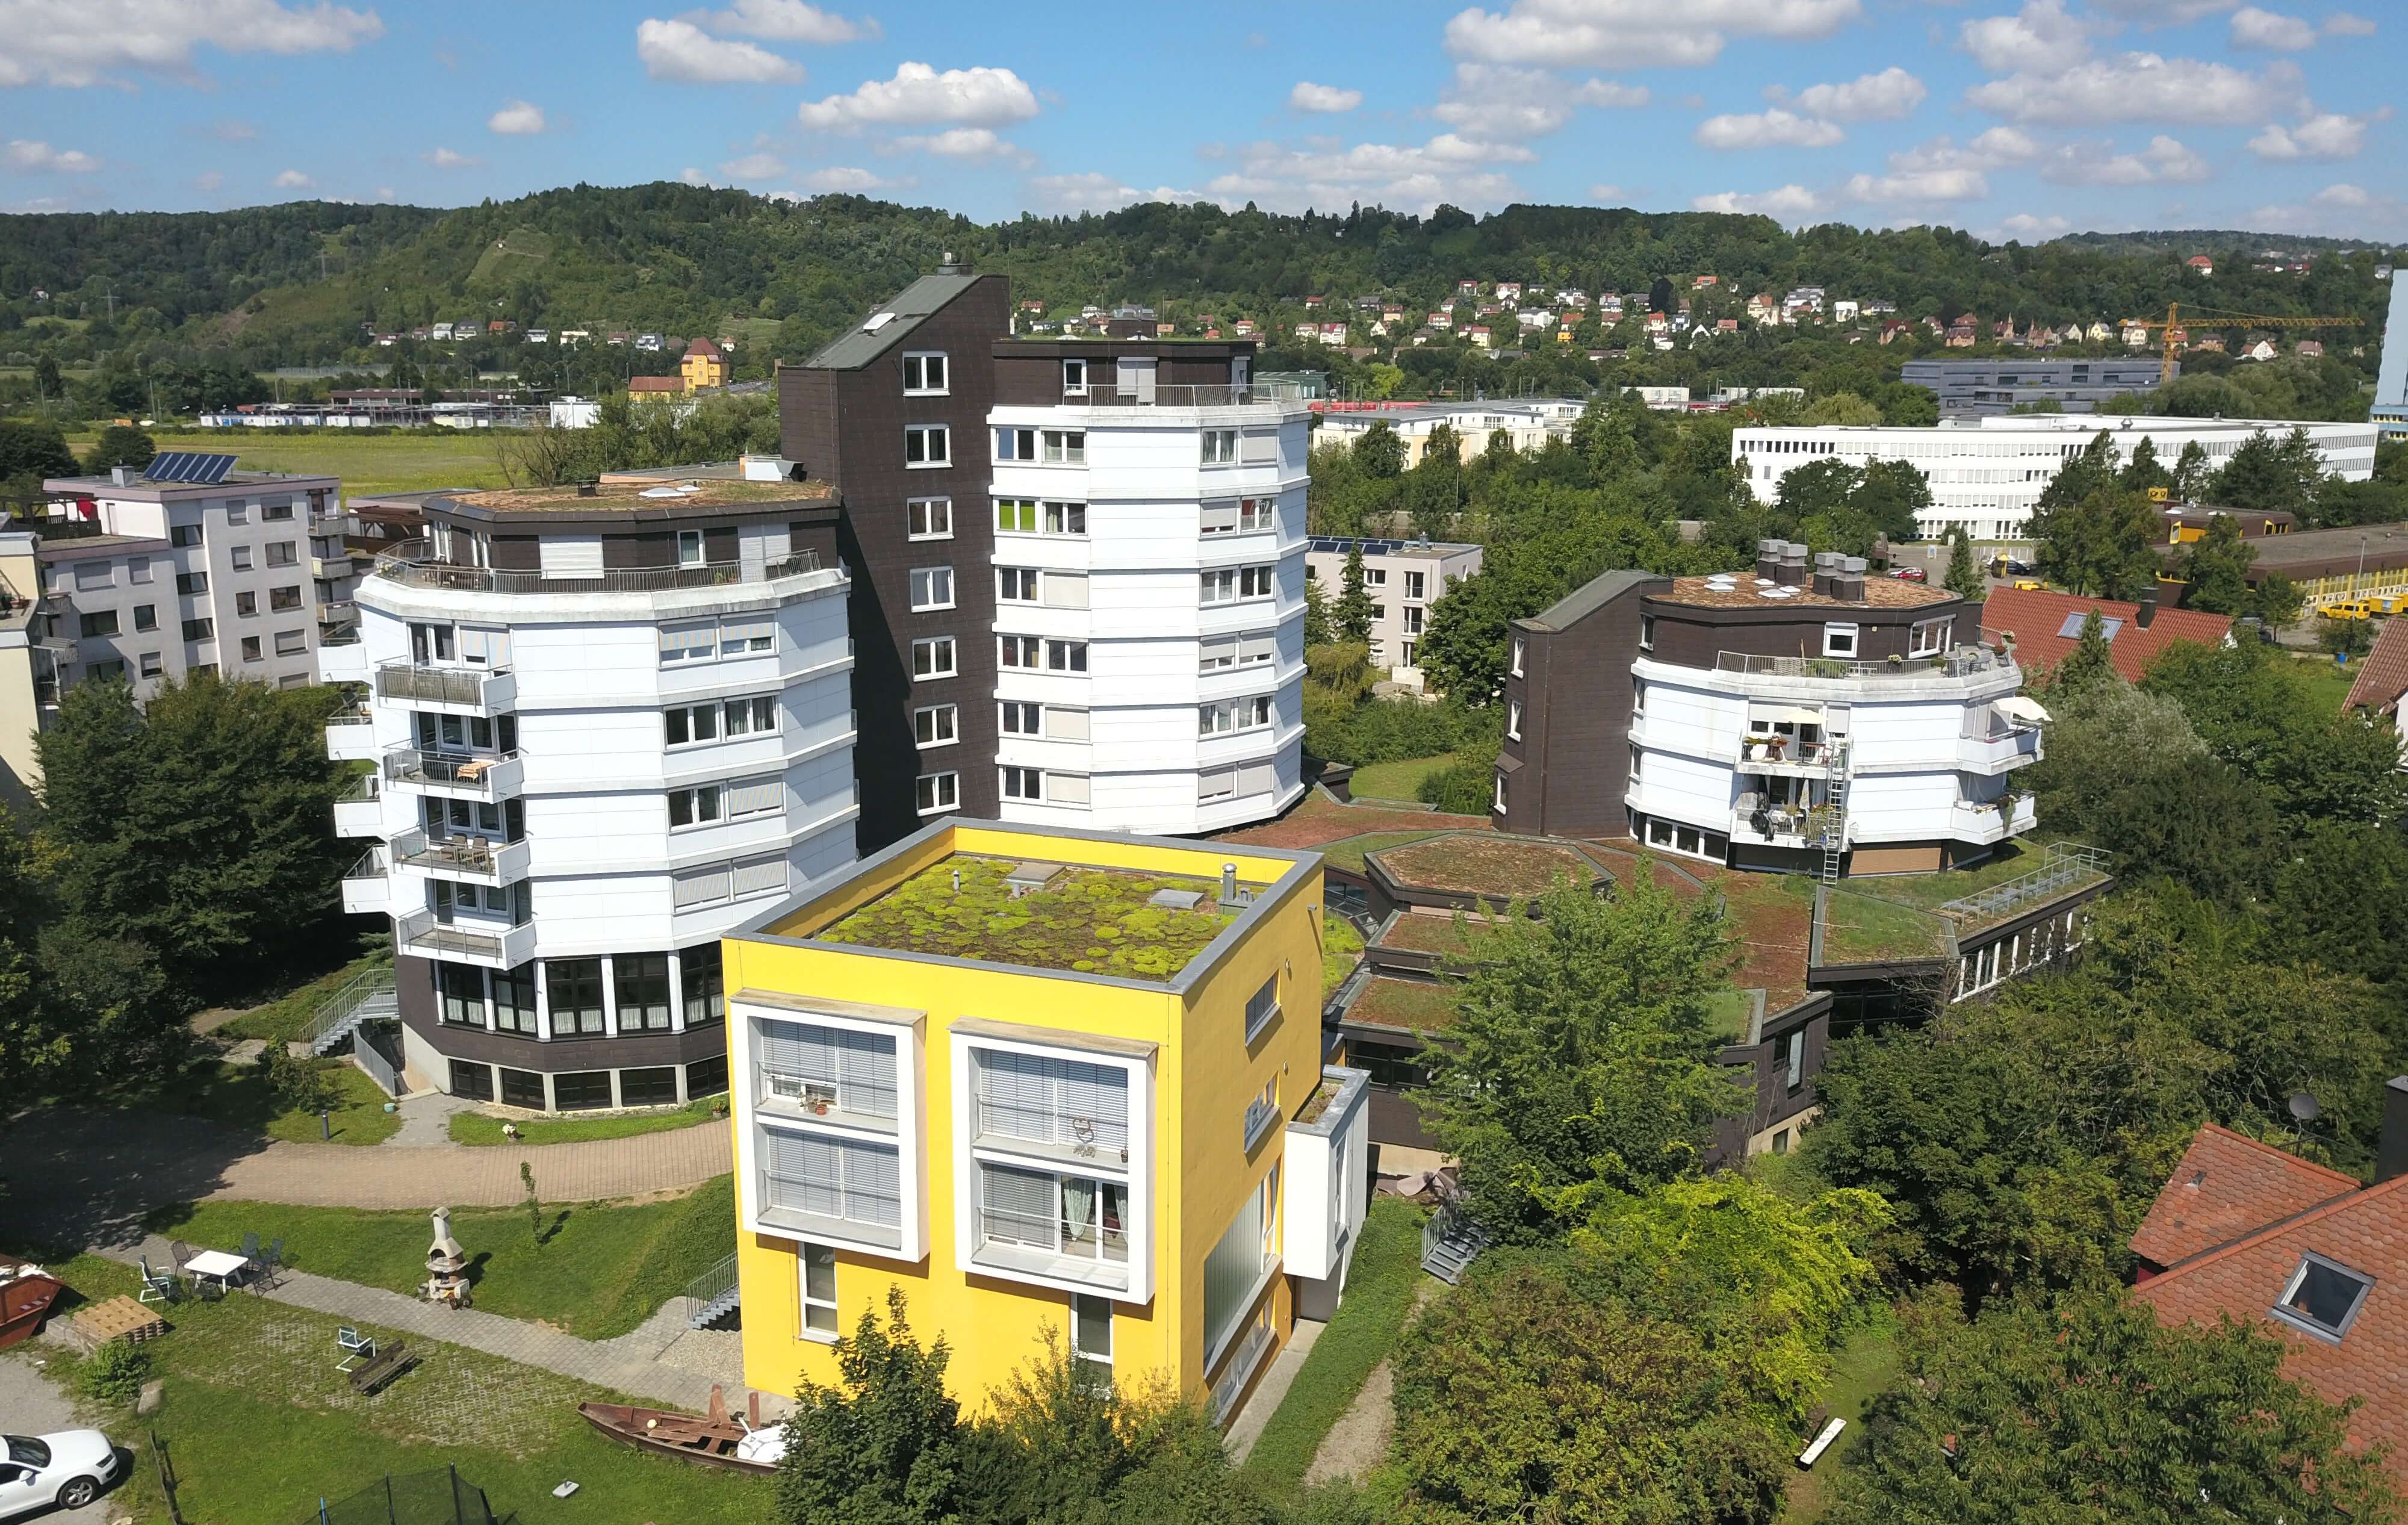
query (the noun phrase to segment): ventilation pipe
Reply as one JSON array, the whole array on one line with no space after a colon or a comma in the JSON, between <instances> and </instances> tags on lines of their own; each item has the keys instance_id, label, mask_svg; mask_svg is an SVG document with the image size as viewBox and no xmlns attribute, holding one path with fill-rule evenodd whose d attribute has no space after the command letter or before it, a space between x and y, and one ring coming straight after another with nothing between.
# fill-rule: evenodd
<instances>
[{"instance_id":1,"label":"ventilation pipe","mask_svg":"<svg viewBox=\"0 0 2408 1525\"><path fill-rule=\"evenodd\" d=\"M1815 554L1813 592L1827 597L1839 597L1838 587L1840 566L1843 558L1839 553L1828 552Z\"/></svg>"},{"instance_id":2,"label":"ventilation pipe","mask_svg":"<svg viewBox=\"0 0 2408 1525\"><path fill-rule=\"evenodd\" d=\"M1221 902L1224 906L1234 905L1237 894L1237 865L1233 862L1225 862L1222 870Z\"/></svg>"},{"instance_id":3,"label":"ventilation pipe","mask_svg":"<svg viewBox=\"0 0 2408 1525\"><path fill-rule=\"evenodd\" d=\"M1863 602L1865 598L1865 581L1868 563L1866 557L1842 557L1837 582L1838 597L1849 602Z\"/></svg>"},{"instance_id":4,"label":"ventilation pipe","mask_svg":"<svg viewBox=\"0 0 2408 1525\"><path fill-rule=\"evenodd\" d=\"M2157 611L2157 590L2154 583L2141 594L2137 606L2136 622L2141 628L2148 628L2152 624Z\"/></svg>"},{"instance_id":5,"label":"ventilation pipe","mask_svg":"<svg viewBox=\"0 0 2408 1525\"><path fill-rule=\"evenodd\" d=\"M1806 565L1808 548L1803 542L1785 542L1782 550L1776 581L1784 585L1798 588L1807 583Z\"/></svg>"}]
</instances>

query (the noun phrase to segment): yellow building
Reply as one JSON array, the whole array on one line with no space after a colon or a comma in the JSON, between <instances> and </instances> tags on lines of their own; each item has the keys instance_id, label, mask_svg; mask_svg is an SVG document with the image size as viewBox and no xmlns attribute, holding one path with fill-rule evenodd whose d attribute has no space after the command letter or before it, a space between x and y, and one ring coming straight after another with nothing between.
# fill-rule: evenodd
<instances>
[{"instance_id":1,"label":"yellow building","mask_svg":"<svg viewBox=\"0 0 2408 1525\"><path fill-rule=\"evenodd\" d=\"M681 362L681 375L688 392L723 386L727 382L729 368L725 354L718 345L707 338L692 340Z\"/></svg>"},{"instance_id":2,"label":"yellow building","mask_svg":"<svg viewBox=\"0 0 2408 1525\"><path fill-rule=\"evenodd\" d=\"M1045 1331L1126 1381L1165 1374L1226 1421L1287 1338L1297 1312L1327 1317L1364 1216L1369 1175L1366 1076L1321 1064L1322 875L1318 855L951 819L918 832L725 942L745 1378L755 1388L792 1393L801 1378L835 1381L834 1340L901 1287L917 1333L949 1339L954 1391L970 1407L1044 1351Z\"/></svg>"}]
</instances>

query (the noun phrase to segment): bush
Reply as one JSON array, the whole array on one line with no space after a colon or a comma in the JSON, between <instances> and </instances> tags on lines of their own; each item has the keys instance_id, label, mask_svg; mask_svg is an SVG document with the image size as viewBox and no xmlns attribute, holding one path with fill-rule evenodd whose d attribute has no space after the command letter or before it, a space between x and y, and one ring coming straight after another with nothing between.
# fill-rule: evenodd
<instances>
[{"instance_id":1,"label":"bush","mask_svg":"<svg viewBox=\"0 0 2408 1525\"><path fill-rule=\"evenodd\" d=\"M1417 799L1447 813L1479 816L1488 813L1492 805L1497 753L1493 750L1475 752L1426 775L1418 785Z\"/></svg>"},{"instance_id":2,"label":"bush","mask_svg":"<svg viewBox=\"0 0 2408 1525\"><path fill-rule=\"evenodd\" d=\"M81 1362L78 1370L78 1389L89 1399L118 1404L131 1404L138 1399L141 1388L152 1373L150 1352L139 1345L114 1340L102 1345L94 1354Z\"/></svg>"}]
</instances>

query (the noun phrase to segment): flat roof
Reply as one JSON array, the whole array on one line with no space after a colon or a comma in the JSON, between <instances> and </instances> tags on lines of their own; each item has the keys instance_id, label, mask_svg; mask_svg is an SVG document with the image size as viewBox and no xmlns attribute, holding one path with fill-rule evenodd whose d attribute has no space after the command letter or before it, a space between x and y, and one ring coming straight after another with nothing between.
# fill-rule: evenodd
<instances>
[{"instance_id":1,"label":"flat roof","mask_svg":"<svg viewBox=\"0 0 2408 1525\"><path fill-rule=\"evenodd\" d=\"M167 549L170 542L161 538L125 535L102 534L43 540L36 554L39 559L46 562L75 560L122 554L136 550L161 551Z\"/></svg>"},{"instance_id":2,"label":"flat roof","mask_svg":"<svg viewBox=\"0 0 2408 1525\"><path fill-rule=\"evenodd\" d=\"M255 485L298 485L322 482L339 486L339 477L323 473L284 473L240 469L231 470L218 482L184 482L149 479L138 476L121 485L107 474L45 479L45 492L96 496L223 496L228 488Z\"/></svg>"},{"instance_id":3,"label":"flat roof","mask_svg":"<svg viewBox=\"0 0 2408 1525\"><path fill-rule=\"evenodd\" d=\"M1923 583L1869 573L1865 578L1865 597L1860 599L1842 599L1815 591L1810 583L1796 585L1787 597L1766 597L1753 572L1732 573L1734 585L1727 589L1714 586L1704 577L1675 578L1670 590L1650 595L1656 601L1714 608L1760 610L1791 607L1912 609L1960 601L1956 594Z\"/></svg>"},{"instance_id":4,"label":"flat roof","mask_svg":"<svg viewBox=\"0 0 2408 1525\"><path fill-rule=\"evenodd\" d=\"M2332 528L2296 530L2285 534L2250 538L2246 543L2258 553L2249 569L2253 576L2275 569L2288 573L2312 566L2322 568L2316 575L2355 568L2362 543L2368 566L2395 567L2408 563L2408 524L2376 524Z\"/></svg>"},{"instance_id":5,"label":"flat roof","mask_svg":"<svg viewBox=\"0 0 2408 1525\"><path fill-rule=\"evenodd\" d=\"M1484 546L1466 542L1446 542L1386 539L1314 536L1309 539L1308 550L1312 552L1344 554L1358 544L1366 555L1427 554L1440 556L1484 550Z\"/></svg>"},{"instance_id":6,"label":"flat roof","mask_svg":"<svg viewBox=\"0 0 2408 1525\"><path fill-rule=\"evenodd\" d=\"M622 513L681 513L758 504L820 502L833 499L834 490L823 482L758 482L704 476L659 482L601 482L590 493L577 486L511 488L430 495L426 507L453 507L497 516L550 516L573 517Z\"/></svg>"}]
</instances>

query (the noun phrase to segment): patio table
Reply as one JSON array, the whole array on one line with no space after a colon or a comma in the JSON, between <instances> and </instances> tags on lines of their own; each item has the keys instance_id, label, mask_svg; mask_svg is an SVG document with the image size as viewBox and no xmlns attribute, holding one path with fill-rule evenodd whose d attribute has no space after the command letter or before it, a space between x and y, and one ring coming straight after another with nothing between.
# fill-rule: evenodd
<instances>
[{"instance_id":1,"label":"patio table","mask_svg":"<svg viewBox=\"0 0 2408 1525\"><path fill-rule=\"evenodd\" d=\"M185 1264L184 1271L196 1276L207 1276L218 1282L222 1291L230 1290L231 1281L251 1264L245 1257L230 1252L209 1250L194 1255Z\"/></svg>"}]
</instances>

